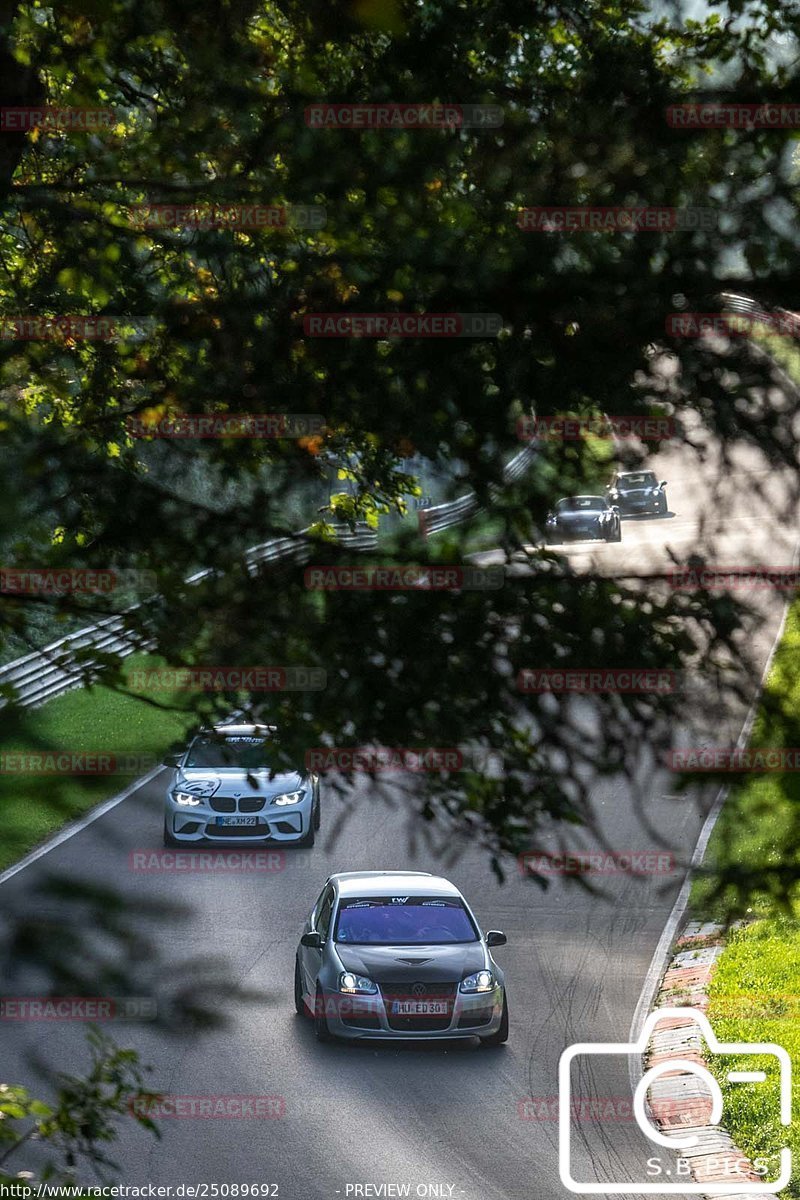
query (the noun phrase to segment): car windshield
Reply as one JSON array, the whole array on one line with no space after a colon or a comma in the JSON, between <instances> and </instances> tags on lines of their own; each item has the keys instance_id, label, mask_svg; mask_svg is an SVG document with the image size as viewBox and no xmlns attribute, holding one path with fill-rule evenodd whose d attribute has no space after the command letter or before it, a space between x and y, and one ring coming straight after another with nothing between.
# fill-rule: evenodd
<instances>
[{"instance_id":1,"label":"car windshield","mask_svg":"<svg viewBox=\"0 0 800 1200\"><path fill-rule=\"evenodd\" d=\"M619 486L623 488L648 487L655 486L656 478L652 472L641 472L627 474L619 477Z\"/></svg>"},{"instance_id":2,"label":"car windshield","mask_svg":"<svg viewBox=\"0 0 800 1200\"><path fill-rule=\"evenodd\" d=\"M396 945L442 945L478 941L478 933L461 900L456 898L385 896L342 900L339 908L334 941L351 944Z\"/></svg>"},{"instance_id":3,"label":"car windshield","mask_svg":"<svg viewBox=\"0 0 800 1200\"><path fill-rule=\"evenodd\" d=\"M558 512L583 511L603 511L606 507L606 503L601 497L585 496L568 498L560 500L556 507Z\"/></svg>"},{"instance_id":4,"label":"car windshield","mask_svg":"<svg viewBox=\"0 0 800 1200\"><path fill-rule=\"evenodd\" d=\"M233 735L222 737L213 737L209 735L201 735L193 740L189 748L184 767L221 768L228 768L254 770L259 769L270 769L267 739L259 736Z\"/></svg>"}]
</instances>

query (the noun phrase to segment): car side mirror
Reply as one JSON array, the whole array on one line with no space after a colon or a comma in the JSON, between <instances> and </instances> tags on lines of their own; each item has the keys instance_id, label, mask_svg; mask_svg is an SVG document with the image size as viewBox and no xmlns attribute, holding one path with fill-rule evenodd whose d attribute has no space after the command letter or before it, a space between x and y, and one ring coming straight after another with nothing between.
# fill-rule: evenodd
<instances>
[{"instance_id":1,"label":"car side mirror","mask_svg":"<svg viewBox=\"0 0 800 1200\"><path fill-rule=\"evenodd\" d=\"M173 768L177 768L183 756L184 755L175 753L165 755L162 760L162 765Z\"/></svg>"},{"instance_id":2,"label":"car side mirror","mask_svg":"<svg viewBox=\"0 0 800 1200\"><path fill-rule=\"evenodd\" d=\"M322 948L324 941L321 934L317 931L310 931L302 935L301 940L301 945L318 950Z\"/></svg>"},{"instance_id":3,"label":"car side mirror","mask_svg":"<svg viewBox=\"0 0 800 1200\"><path fill-rule=\"evenodd\" d=\"M492 947L499 946L507 944L507 938L504 932L495 930L486 932L486 942L487 946Z\"/></svg>"},{"instance_id":4,"label":"car side mirror","mask_svg":"<svg viewBox=\"0 0 800 1200\"><path fill-rule=\"evenodd\" d=\"M662 480L659 485L662 489L663 488L667 486L667 482L666 480Z\"/></svg>"}]
</instances>

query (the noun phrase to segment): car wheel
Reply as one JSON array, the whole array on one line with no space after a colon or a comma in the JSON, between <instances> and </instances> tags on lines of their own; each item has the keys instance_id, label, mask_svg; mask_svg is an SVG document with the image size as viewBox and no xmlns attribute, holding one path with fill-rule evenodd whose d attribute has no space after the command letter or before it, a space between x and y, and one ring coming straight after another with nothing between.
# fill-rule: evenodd
<instances>
[{"instance_id":1,"label":"car wheel","mask_svg":"<svg viewBox=\"0 0 800 1200\"><path fill-rule=\"evenodd\" d=\"M509 1017L507 997L504 995L501 1022L497 1032L481 1039L483 1046L495 1046L503 1044L507 1042L509 1034Z\"/></svg>"},{"instance_id":2,"label":"car wheel","mask_svg":"<svg viewBox=\"0 0 800 1200\"><path fill-rule=\"evenodd\" d=\"M175 839L168 829L166 816L165 818L163 832L163 843L165 847L172 848L177 848L182 844L176 839Z\"/></svg>"},{"instance_id":3,"label":"car wheel","mask_svg":"<svg viewBox=\"0 0 800 1200\"><path fill-rule=\"evenodd\" d=\"M622 541L621 534L621 524L619 524L609 540L612 542L618 543Z\"/></svg>"},{"instance_id":4,"label":"car wheel","mask_svg":"<svg viewBox=\"0 0 800 1200\"><path fill-rule=\"evenodd\" d=\"M658 500L657 511L656 509L658 515L662 515L666 514L668 508L666 496L661 496Z\"/></svg>"},{"instance_id":5,"label":"car wheel","mask_svg":"<svg viewBox=\"0 0 800 1200\"><path fill-rule=\"evenodd\" d=\"M333 1040L333 1036L330 1031L324 1009L324 999L322 991L318 985L317 989L315 1002L314 1025L316 1038L318 1042L326 1043Z\"/></svg>"},{"instance_id":6,"label":"car wheel","mask_svg":"<svg viewBox=\"0 0 800 1200\"><path fill-rule=\"evenodd\" d=\"M320 805L319 794L317 794L316 803L314 807L313 826L314 830L318 831L320 829L321 819L321 809Z\"/></svg>"},{"instance_id":7,"label":"car wheel","mask_svg":"<svg viewBox=\"0 0 800 1200\"><path fill-rule=\"evenodd\" d=\"M298 1015L302 1016L306 1016L306 1009L303 995L299 962L297 956L295 960L294 983L294 998L295 1008Z\"/></svg>"}]
</instances>

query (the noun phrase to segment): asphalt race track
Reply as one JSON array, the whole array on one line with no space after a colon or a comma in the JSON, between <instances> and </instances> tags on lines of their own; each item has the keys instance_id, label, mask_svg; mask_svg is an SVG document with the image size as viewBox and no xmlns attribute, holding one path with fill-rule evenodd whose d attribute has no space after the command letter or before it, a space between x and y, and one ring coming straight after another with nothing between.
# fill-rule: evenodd
<instances>
[{"instance_id":1,"label":"asphalt race track","mask_svg":"<svg viewBox=\"0 0 800 1200\"><path fill-rule=\"evenodd\" d=\"M644 747L636 792L622 779L608 780L592 794L594 810L607 842L621 851L672 848L677 866L668 875L604 877L600 899L557 877L544 893L510 867L508 881L500 886L475 845L448 846L448 860L437 859L420 843L412 849L406 808L370 799L368 782L360 785L355 804L327 793L320 839L314 849L287 853L286 870L263 874L141 874L128 870L130 850L160 846L161 802L166 772L0 887L2 908L37 912L36 891L48 875L88 880L160 906L176 901L188 906L186 918L151 927L166 964L157 968L168 975L193 957L221 957L236 984L255 999L221 1002L227 1025L180 1037L145 1023L113 1027L120 1043L136 1046L153 1069L151 1087L170 1093L283 1096L286 1114L278 1119L169 1119L160 1142L129 1124L114 1156L122 1165L121 1180L130 1184L277 1183L283 1200L381 1195L354 1185L409 1184L411 1195L442 1195L477 1200L566 1197L558 1176L556 1121L524 1119L523 1099L556 1096L558 1055L573 1041L625 1041L653 954L695 846L710 798L676 797L670 775L651 766ZM326 876L335 870L405 868L442 870L466 893L484 927L504 929L510 942L495 952L510 981L511 1033L507 1046L489 1051L474 1043L317 1045L311 1022L295 1017L292 999L293 958L300 927ZM720 481L713 456L702 466L684 450L667 448L649 464L668 482L669 515L661 519L625 519L620 546L572 546L564 552L577 567L632 575L668 565L667 546L683 562L702 533L710 538L715 563L792 563L797 537L796 507L783 514L790 486L749 451L740 450ZM86 1065L84 1031L77 1022L5 1022L2 1028L3 1079L36 1084L32 1054L61 1069L79 1071ZM764 670L781 621L784 596L761 594L765 622L751 646L759 671ZM735 739L747 710L744 704L711 729L688 712L689 736L719 744ZM623 1125L610 1130L599 1175L625 1169L627 1130ZM37 981L20 976L9 990L30 995ZM752 484L764 486L765 498L757 500Z\"/></svg>"}]
</instances>

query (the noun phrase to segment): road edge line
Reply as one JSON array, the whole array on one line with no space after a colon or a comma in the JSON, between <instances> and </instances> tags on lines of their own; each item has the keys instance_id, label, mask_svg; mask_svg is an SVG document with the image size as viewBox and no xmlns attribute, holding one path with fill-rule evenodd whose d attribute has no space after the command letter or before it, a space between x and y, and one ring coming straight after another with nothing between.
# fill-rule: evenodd
<instances>
[{"instance_id":1,"label":"road edge line","mask_svg":"<svg viewBox=\"0 0 800 1200\"><path fill-rule=\"evenodd\" d=\"M45 855L86 828L99 818L125 800L156 777L160 772L166 769L163 765L158 765L149 772L121 792L93 808L86 814L69 823L38 847L31 851L16 863L0 873L0 887L27 867L38 861Z\"/></svg>"}]
</instances>

